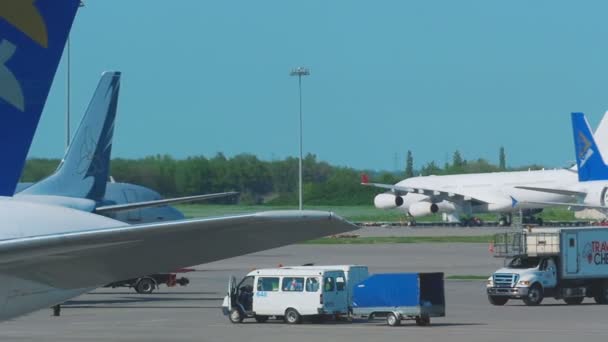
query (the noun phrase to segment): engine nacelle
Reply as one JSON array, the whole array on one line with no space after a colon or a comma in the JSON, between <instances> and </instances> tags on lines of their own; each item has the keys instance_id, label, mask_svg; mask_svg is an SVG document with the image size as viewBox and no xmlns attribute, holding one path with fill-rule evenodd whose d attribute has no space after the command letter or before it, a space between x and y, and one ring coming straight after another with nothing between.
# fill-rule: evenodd
<instances>
[{"instance_id":1,"label":"engine nacelle","mask_svg":"<svg viewBox=\"0 0 608 342\"><path fill-rule=\"evenodd\" d=\"M442 202L436 203L431 204L431 212L434 213L451 213L455 212L457 208L453 202L443 201Z\"/></svg>"},{"instance_id":2,"label":"engine nacelle","mask_svg":"<svg viewBox=\"0 0 608 342\"><path fill-rule=\"evenodd\" d=\"M584 200L584 204L598 206L606 206L608 203L608 187L602 185L598 185L592 187L587 190L587 194Z\"/></svg>"},{"instance_id":3,"label":"engine nacelle","mask_svg":"<svg viewBox=\"0 0 608 342\"><path fill-rule=\"evenodd\" d=\"M374 199L374 204L376 208L381 209L394 209L403 205L404 201L402 197L387 193L377 195Z\"/></svg>"},{"instance_id":4,"label":"engine nacelle","mask_svg":"<svg viewBox=\"0 0 608 342\"><path fill-rule=\"evenodd\" d=\"M428 202L418 202L410 205L408 211L411 216L416 217L420 217L429 215L433 213L432 209L437 206L436 205L436 204Z\"/></svg>"}]
</instances>

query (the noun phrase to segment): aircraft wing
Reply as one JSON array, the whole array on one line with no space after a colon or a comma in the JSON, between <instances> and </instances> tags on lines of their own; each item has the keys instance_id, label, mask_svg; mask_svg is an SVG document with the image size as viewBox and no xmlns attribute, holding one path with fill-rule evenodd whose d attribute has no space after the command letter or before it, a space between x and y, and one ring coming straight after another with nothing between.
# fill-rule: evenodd
<instances>
[{"instance_id":1,"label":"aircraft wing","mask_svg":"<svg viewBox=\"0 0 608 342\"><path fill-rule=\"evenodd\" d=\"M111 282L159 272L167 272L186 267L282 246L311 239L356 230L356 226L329 212L313 211L270 211L250 214L128 226L5 240L0 241L0 273L61 289L78 289L102 286Z\"/></svg>"},{"instance_id":2,"label":"aircraft wing","mask_svg":"<svg viewBox=\"0 0 608 342\"><path fill-rule=\"evenodd\" d=\"M95 213L100 214L104 214L109 212L113 212L133 210L143 208L155 207L173 204L191 202L201 201L210 199L219 198L237 195L239 192L225 192L223 193L208 194L202 195L190 196L157 200L113 205L101 206L94 209Z\"/></svg>"},{"instance_id":3,"label":"aircraft wing","mask_svg":"<svg viewBox=\"0 0 608 342\"><path fill-rule=\"evenodd\" d=\"M362 185L375 187L390 190L398 194L403 195L410 193L414 193L423 194L432 197L442 196L447 200L461 200L478 202L483 204L494 203L509 200L508 198L497 198L481 193L473 193L469 194L460 192L455 192L425 187L404 187L395 185L378 183L371 183L361 182Z\"/></svg>"},{"instance_id":4,"label":"aircraft wing","mask_svg":"<svg viewBox=\"0 0 608 342\"><path fill-rule=\"evenodd\" d=\"M523 201L519 203L521 203L538 204L550 206L564 206L579 209L596 209L606 211L608 211L608 206L594 205L582 204L576 203L554 202L529 201Z\"/></svg>"},{"instance_id":5,"label":"aircraft wing","mask_svg":"<svg viewBox=\"0 0 608 342\"><path fill-rule=\"evenodd\" d=\"M543 192L561 195L578 196L584 196L588 194L585 192L570 190L563 189L545 188L538 187L522 186L515 186L514 188L534 191Z\"/></svg>"}]
</instances>

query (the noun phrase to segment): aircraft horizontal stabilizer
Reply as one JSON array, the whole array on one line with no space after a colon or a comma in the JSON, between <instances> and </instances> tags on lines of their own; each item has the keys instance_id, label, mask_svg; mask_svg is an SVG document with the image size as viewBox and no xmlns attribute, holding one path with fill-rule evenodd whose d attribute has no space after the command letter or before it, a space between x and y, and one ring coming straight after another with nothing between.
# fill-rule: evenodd
<instances>
[{"instance_id":1,"label":"aircraft horizontal stabilizer","mask_svg":"<svg viewBox=\"0 0 608 342\"><path fill-rule=\"evenodd\" d=\"M126 211L144 208L156 207L180 203L194 202L218 198L233 196L238 194L238 192L226 192L222 193L219 193L173 198L150 201L132 203L112 205L102 206L96 208L94 213L103 214L110 212Z\"/></svg>"},{"instance_id":2,"label":"aircraft horizontal stabilizer","mask_svg":"<svg viewBox=\"0 0 608 342\"><path fill-rule=\"evenodd\" d=\"M229 216L116 227L11 239L0 241L0 270L3 274L62 289L78 289L98 287L114 281L136 277L146 274L164 272L286 245L311 239L356 230L356 226L329 212L317 211L271 211Z\"/></svg>"}]
</instances>

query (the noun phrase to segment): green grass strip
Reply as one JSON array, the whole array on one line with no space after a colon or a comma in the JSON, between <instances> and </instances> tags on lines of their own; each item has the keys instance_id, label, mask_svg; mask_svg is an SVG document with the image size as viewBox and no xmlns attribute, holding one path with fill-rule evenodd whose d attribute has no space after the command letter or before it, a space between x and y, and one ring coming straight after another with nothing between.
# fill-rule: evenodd
<instances>
[{"instance_id":1,"label":"green grass strip","mask_svg":"<svg viewBox=\"0 0 608 342\"><path fill-rule=\"evenodd\" d=\"M302 243L303 244L328 245L357 244L387 244L410 243L488 243L492 241L493 236L487 235L489 236L421 236L399 237L368 237L346 238L330 237L310 240Z\"/></svg>"}]
</instances>

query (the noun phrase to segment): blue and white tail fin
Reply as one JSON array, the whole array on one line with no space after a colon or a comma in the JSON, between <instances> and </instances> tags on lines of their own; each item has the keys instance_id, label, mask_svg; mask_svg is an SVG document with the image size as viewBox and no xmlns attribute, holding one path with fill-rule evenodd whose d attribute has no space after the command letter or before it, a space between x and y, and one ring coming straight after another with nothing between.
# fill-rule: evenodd
<instances>
[{"instance_id":1,"label":"blue and white tail fin","mask_svg":"<svg viewBox=\"0 0 608 342\"><path fill-rule=\"evenodd\" d=\"M587 181L604 180L608 180L608 166L606 165L592 133L588 121L583 113L572 113L572 124L575 148L575 152L578 170L579 181L583 182Z\"/></svg>"},{"instance_id":2,"label":"blue and white tail fin","mask_svg":"<svg viewBox=\"0 0 608 342\"><path fill-rule=\"evenodd\" d=\"M12 196L23 169L27 155L53 80L77 10L80 0L0 0L0 176L0 196Z\"/></svg>"},{"instance_id":3,"label":"blue and white tail fin","mask_svg":"<svg viewBox=\"0 0 608 342\"><path fill-rule=\"evenodd\" d=\"M49 195L85 198L100 202L105 194L109 173L113 134L117 109L121 72L107 72L103 74L87 110L61 163L54 174L24 190L21 194L38 195Z\"/></svg>"}]
</instances>

